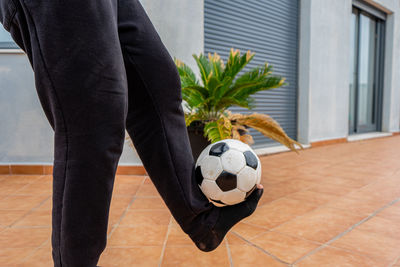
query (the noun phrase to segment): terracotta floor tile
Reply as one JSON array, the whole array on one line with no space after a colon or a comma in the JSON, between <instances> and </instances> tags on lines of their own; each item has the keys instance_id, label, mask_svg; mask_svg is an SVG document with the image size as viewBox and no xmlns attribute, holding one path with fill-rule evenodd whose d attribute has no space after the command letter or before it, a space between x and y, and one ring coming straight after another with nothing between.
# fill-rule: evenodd
<instances>
[{"instance_id":1,"label":"terracotta floor tile","mask_svg":"<svg viewBox=\"0 0 400 267\"><path fill-rule=\"evenodd\" d=\"M18 267L53 267L54 265L52 258L52 253L51 249L47 248L39 248L30 256L25 260L24 259L23 263L18 265Z\"/></svg>"},{"instance_id":2,"label":"terracotta floor tile","mask_svg":"<svg viewBox=\"0 0 400 267\"><path fill-rule=\"evenodd\" d=\"M251 242L256 245L262 248L278 258L285 262L292 263L296 260L303 256L307 253L320 246L321 244L316 243L308 241L298 238L282 234L275 232L269 231L253 239Z\"/></svg>"},{"instance_id":3,"label":"terracotta floor tile","mask_svg":"<svg viewBox=\"0 0 400 267\"><path fill-rule=\"evenodd\" d=\"M175 225L174 225L170 227L170 228L167 241L167 245L175 246L188 245L194 245L189 236L185 233L183 231L179 226Z\"/></svg>"},{"instance_id":4,"label":"terracotta floor tile","mask_svg":"<svg viewBox=\"0 0 400 267\"><path fill-rule=\"evenodd\" d=\"M110 206L110 209L123 208L127 208L129 204L133 201L133 196L129 196L113 195L112 198Z\"/></svg>"},{"instance_id":5,"label":"terracotta floor tile","mask_svg":"<svg viewBox=\"0 0 400 267\"><path fill-rule=\"evenodd\" d=\"M43 175L11 175L6 178L8 179L3 181L5 182L18 183L22 184L26 184L38 181L43 178Z\"/></svg>"},{"instance_id":6,"label":"terracotta floor tile","mask_svg":"<svg viewBox=\"0 0 400 267\"><path fill-rule=\"evenodd\" d=\"M168 211L164 210L159 211L151 210L128 210L124 217L120 223L121 226L126 226L149 225L168 225L170 221L171 215L172 214Z\"/></svg>"},{"instance_id":7,"label":"terracotta floor tile","mask_svg":"<svg viewBox=\"0 0 400 267\"><path fill-rule=\"evenodd\" d=\"M277 226L285 222L314 209L316 205L293 199L283 198L257 208L253 215L247 218L245 222L260 226L269 229Z\"/></svg>"},{"instance_id":8,"label":"terracotta floor tile","mask_svg":"<svg viewBox=\"0 0 400 267\"><path fill-rule=\"evenodd\" d=\"M9 226L20 219L21 218L27 213L30 211L9 210L0 210L0 226Z\"/></svg>"},{"instance_id":9,"label":"terracotta floor tile","mask_svg":"<svg viewBox=\"0 0 400 267\"><path fill-rule=\"evenodd\" d=\"M340 177L335 175L331 175L333 176L325 176L325 179L320 182L323 183L335 185L342 186L349 188L357 189L367 185L371 183L372 182L367 180L361 179L356 179Z\"/></svg>"},{"instance_id":10,"label":"terracotta floor tile","mask_svg":"<svg viewBox=\"0 0 400 267\"><path fill-rule=\"evenodd\" d=\"M357 227L356 229L364 231L386 236L391 238L400 239L400 219L399 221L395 221L375 216L367 221L358 226ZM399 255L400 257L400 252Z\"/></svg>"},{"instance_id":11,"label":"terracotta floor tile","mask_svg":"<svg viewBox=\"0 0 400 267\"><path fill-rule=\"evenodd\" d=\"M106 248L101 257L98 264L102 267L116 266L117 267L141 266L145 267L150 266L148 267L158 266L160 259L162 248L162 246L146 246L138 247L140 246L132 248Z\"/></svg>"},{"instance_id":12,"label":"terracotta floor tile","mask_svg":"<svg viewBox=\"0 0 400 267\"><path fill-rule=\"evenodd\" d=\"M109 220L108 222L109 226L113 226L115 224L119 223L122 217L127 210L127 208L125 207L118 207L110 210L109 215Z\"/></svg>"},{"instance_id":13,"label":"terracotta floor tile","mask_svg":"<svg viewBox=\"0 0 400 267\"><path fill-rule=\"evenodd\" d=\"M341 196L345 195L354 190L356 190L354 188L342 186L342 185L329 184L325 183L321 183L321 184L315 186L308 189L310 191L319 193L326 194Z\"/></svg>"},{"instance_id":14,"label":"terracotta floor tile","mask_svg":"<svg viewBox=\"0 0 400 267\"><path fill-rule=\"evenodd\" d=\"M163 226L153 225L139 225L141 226L129 227L119 227L114 231L109 240L108 243L109 246L123 246L127 247L132 246L162 246L166 236L168 226L161 225Z\"/></svg>"},{"instance_id":15,"label":"terracotta floor tile","mask_svg":"<svg viewBox=\"0 0 400 267\"><path fill-rule=\"evenodd\" d=\"M294 178L290 176L278 175L274 175L270 173L267 174L263 174L262 176L261 183L266 187L270 185L275 184L286 181Z\"/></svg>"},{"instance_id":16,"label":"terracotta floor tile","mask_svg":"<svg viewBox=\"0 0 400 267\"><path fill-rule=\"evenodd\" d=\"M27 257L32 254L35 250L34 248L3 248L1 249L0 250L0 266L15 266L20 263Z\"/></svg>"},{"instance_id":17,"label":"terracotta floor tile","mask_svg":"<svg viewBox=\"0 0 400 267\"><path fill-rule=\"evenodd\" d=\"M16 192L15 194L18 195L48 195L52 194L52 182L36 182L29 184Z\"/></svg>"},{"instance_id":18,"label":"terracotta floor tile","mask_svg":"<svg viewBox=\"0 0 400 267\"><path fill-rule=\"evenodd\" d=\"M33 248L38 247L45 242L48 237L50 236L51 232L51 228L8 228L0 233L0 250L7 248Z\"/></svg>"},{"instance_id":19,"label":"terracotta floor tile","mask_svg":"<svg viewBox=\"0 0 400 267\"><path fill-rule=\"evenodd\" d=\"M14 196L9 196L6 198L1 200L0 203L0 210L30 210L35 207L39 206L39 204L48 198L50 197L46 195L36 196L22 196L16 195Z\"/></svg>"},{"instance_id":20,"label":"terracotta floor tile","mask_svg":"<svg viewBox=\"0 0 400 267\"><path fill-rule=\"evenodd\" d=\"M50 211L33 211L16 222L13 226L13 227L30 226L34 226L51 227L51 221L52 215Z\"/></svg>"},{"instance_id":21,"label":"terracotta floor tile","mask_svg":"<svg viewBox=\"0 0 400 267\"><path fill-rule=\"evenodd\" d=\"M399 257L396 262L391 266L393 267L399 267L400 265L400 257Z\"/></svg>"},{"instance_id":22,"label":"terracotta floor tile","mask_svg":"<svg viewBox=\"0 0 400 267\"><path fill-rule=\"evenodd\" d=\"M250 240L255 237L267 231L268 229L269 228L262 227L255 225L251 225L244 222L240 222L234 226L231 230L247 240Z\"/></svg>"},{"instance_id":23,"label":"terracotta floor tile","mask_svg":"<svg viewBox=\"0 0 400 267\"><path fill-rule=\"evenodd\" d=\"M39 204L41 205L37 207L36 210L42 210L51 211L52 209L52 197L50 197L41 204Z\"/></svg>"},{"instance_id":24,"label":"terracotta floor tile","mask_svg":"<svg viewBox=\"0 0 400 267\"><path fill-rule=\"evenodd\" d=\"M36 180L34 181L37 182L41 182L39 183L43 182L45 183L49 182L52 183L53 181L53 176L52 174L50 175L44 175L40 177Z\"/></svg>"},{"instance_id":25,"label":"terracotta floor tile","mask_svg":"<svg viewBox=\"0 0 400 267\"><path fill-rule=\"evenodd\" d=\"M349 267L363 267L372 266L376 267L385 266L383 262L378 261L367 256L361 255L340 249L329 247L324 247L324 248L309 256L305 258L295 265L297 267L317 267L321 266L328 267L340 267L344 266Z\"/></svg>"},{"instance_id":26,"label":"terracotta floor tile","mask_svg":"<svg viewBox=\"0 0 400 267\"><path fill-rule=\"evenodd\" d=\"M160 196L156 189L154 185L149 183L146 183L142 185L137 192L136 196L144 197L145 196L150 197L148 196L155 197Z\"/></svg>"},{"instance_id":27,"label":"terracotta floor tile","mask_svg":"<svg viewBox=\"0 0 400 267\"><path fill-rule=\"evenodd\" d=\"M308 181L300 179L289 179L289 180L267 186L264 187L264 193L262 199L267 200L269 200L265 202L269 202L286 196L313 186L315 186L315 183Z\"/></svg>"},{"instance_id":28,"label":"terracotta floor tile","mask_svg":"<svg viewBox=\"0 0 400 267\"><path fill-rule=\"evenodd\" d=\"M351 193L341 198L335 199L326 204L327 207L330 207L335 208L362 215L369 215L373 213L386 204L382 201L378 201L364 198Z\"/></svg>"},{"instance_id":29,"label":"terracotta floor tile","mask_svg":"<svg viewBox=\"0 0 400 267\"><path fill-rule=\"evenodd\" d=\"M145 209L143 210L150 209L167 209L167 208L161 197L157 196L153 196L155 197L136 197L134 201L130 207L128 208L131 209Z\"/></svg>"},{"instance_id":30,"label":"terracotta floor tile","mask_svg":"<svg viewBox=\"0 0 400 267\"><path fill-rule=\"evenodd\" d=\"M146 176L136 175L116 175L115 179L115 183L129 183L138 185L142 184L143 180L147 177Z\"/></svg>"},{"instance_id":31,"label":"terracotta floor tile","mask_svg":"<svg viewBox=\"0 0 400 267\"><path fill-rule=\"evenodd\" d=\"M257 248L253 246L249 245L230 245L229 247L231 252L233 265L243 267L265 266L272 267L283 267L288 265L278 261L269 255L263 252Z\"/></svg>"},{"instance_id":32,"label":"terracotta floor tile","mask_svg":"<svg viewBox=\"0 0 400 267\"><path fill-rule=\"evenodd\" d=\"M228 232L228 234L226 236L226 241L227 241L229 245L249 245L249 243L244 240L236 234L232 232Z\"/></svg>"},{"instance_id":33,"label":"terracotta floor tile","mask_svg":"<svg viewBox=\"0 0 400 267\"><path fill-rule=\"evenodd\" d=\"M215 250L207 253L200 251L197 247L193 246L174 246L170 245L166 246L161 266L165 267L169 266L173 267L180 266L201 267L206 266L211 266L226 267L230 266L228 257L227 250L225 243L223 243Z\"/></svg>"},{"instance_id":34,"label":"terracotta floor tile","mask_svg":"<svg viewBox=\"0 0 400 267\"><path fill-rule=\"evenodd\" d=\"M338 198L338 196L333 194L322 193L306 190L303 191L297 192L289 195L285 198L292 199L294 199L307 203L319 206L324 204L330 201L334 200Z\"/></svg>"},{"instance_id":35,"label":"terracotta floor tile","mask_svg":"<svg viewBox=\"0 0 400 267\"><path fill-rule=\"evenodd\" d=\"M140 186L140 185L132 183L115 183L114 186L113 191L113 195L119 196L117 195L128 196L132 196L136 194Z\"/></svg>"},{"instance_id":36,"label":"terracotta floor tile","mask_svg":"<svg viewBox=\"0 0 400 267\"><path fill-rule=\"evenodd\" d=\"M380 212L375 216L382 218L383 218L394 221L400 221L400 201L395 204L386 208Z\"/></svg>"},{"instance_id":37,"label":"terracotta floor tile","mask_svg":"<svg viewBox=\"0 0 400 267\"><path fill-rule=\"evenodd\" d=\"M8 178L1 181L0 180L1 195L3 196L7 196L15 193L16 192L17 192L29 184L27 183L17 183L9 182L9 180Z\"/></svg>"},{"instance_id":38,"label":"terracotta floor tile","mask_svg":"<svg viewBox=\"0 0 400 267\"><path fill-rule=\"evenodd\" d=\"M362 220L364 216L347 212L337 209L326 207L321 207L302 216L286 223L274 229L275 231L287 234L293 236L297 236L312 241L323 243L328 241L346 230L350 227Z\"/></svg>"},{"instance_id":39,"label":"terracotta floor tile","mask_svg":"<svg viewBox=\"0 0 400 267\"><path fill-rule=\"evenodd\" d=\"M109 226L111 226L119 222L122 216L126 211L128 207L128 205L132 202L133 196L129 196L113 195L111 202L109 216Z\"/></svg>"},{"instance_id":40,"label":"terracotta floor tile","mask_svg":"<svg viewBox=\"0 0 400 267\"><path fill-rule=\"evenodd\" d=\"M400 239L391 238L384 235L378 234L372 232L368 232L356 229L354 229L348 233L330 244L330 246L349 250L357 252L361 254L367 255L380 261L384 262L388 264L394 261L399 256L400 252Z\"/></svg>"}]
</instances>

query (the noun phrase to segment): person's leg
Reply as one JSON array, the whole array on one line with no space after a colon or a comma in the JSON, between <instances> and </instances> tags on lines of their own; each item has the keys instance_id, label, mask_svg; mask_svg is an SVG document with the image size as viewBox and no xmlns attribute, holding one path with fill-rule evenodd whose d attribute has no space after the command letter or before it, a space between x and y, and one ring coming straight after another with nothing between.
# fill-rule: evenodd
<instances>
[{"instance_id":1,"label":"person's leg","mask_svg":"<svg viewBox=\"0 0 400 267\"><path fill-rule=\"evenodd\" d=\"M201 250L208 251L215 249L222 240L228 230L236 223L253 212L262 193L261 189L256 190L248 200L242 204L220 209L212 205L203 194L195 181L194 170L195 163L193 158L181 103L182 99L180 79L176 66L141 4L139 0L120 0L118 10L118 28L128 80L128 114L126 122L126 129L131 138L139 156L152 181L174 217L183 230L187 233Z\"/></svg>"},{"instance_id":2,"label":"person's leg","mask_svg":"<svg viewBox=\"0 0 400 267\"><path fill-rule=\"evenodd\" d=\"M52 215L52 242L54 266L73 267L95 267L106 244L106 238L108 215L116 168L123 148L125 133L125 124L127 112L127 81L117 28L117 0L106 0L84 1L78 0L60 1L12 0L18 8L9 29L14 39L22 49L26 51L34 71L37 92L44 111L54 132L53 206Z\"/></svg>"}]
</instances>

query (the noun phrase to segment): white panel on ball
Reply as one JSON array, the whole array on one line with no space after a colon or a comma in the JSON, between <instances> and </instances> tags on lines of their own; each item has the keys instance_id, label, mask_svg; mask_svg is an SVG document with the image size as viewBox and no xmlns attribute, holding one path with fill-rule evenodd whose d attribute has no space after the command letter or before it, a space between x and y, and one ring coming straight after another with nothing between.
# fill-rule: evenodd
<instances>
[{"instance_id":1,"label":"white panel on ball","mask_svg":"<svg viewBox=\"0 0 400 267\"><path fill-rule=\"evenodd\" d=\"M262 173L261 164L259 163L257 167L257 179L256 184L260 184L261 183L261 179Z\"/></svg>"},{"instance_id":2,"label":"white panel on ball","mask_svg":"<svg viewBox=\"0 0 400 267\"><path fill-rule=\"evenodd\" d=\"M215 182L215 181L204 179L200 187L204 194L209 198L216 200L220 200L220 198L222 194L223 193Z\"/></svg>"},{"instance_id":3,"label":"white panel on ball","mask_svg":"<svg viewBox=\"0 0 400 267\"><path fill-rule=\"evenodd\" d=\"M234 150L229 150L222 154L221 158L222 166L223 170L224 170L233 174L237 174L246 164L246 161L244 156L241 152Z\"/></svg>"},{"instance_id":4,"label":"white panel on ball","mask_svg":"<svg viewBox=\"0 0 400 267\"><path fill-rule=\"evenodd\" d=\"M210 144L209 146L208 146L201 152L196 161L196 166L195 164L196 168L200 163L204 157L208 155L211 148Z\"/></svg>"},{"instance_id":5,"label":"white panel on ball","mask_svg":"<svg viewBox=\"0 0 400 267\"><path fill-rule=\"evenodd\" d=\"M221 201L229 205L233 205L241 202L245 199L246 193L241 191L237 188L227 192L223 192L221 197Z\"/></svg>"},{"instance_id":6,"label":"white panel on ball","mask_svg":"<svg viewBox=\"0 0 400 267\"><path fill-rule=\"evenodd\" d=\"M256 183L257 179L257 171L251 167L245 166L237 175L237 188L244 192L248 192L249 191L253 188Z\"/></svg>"},{"instance_id":7,"label":"white panel on ball","mask_svg":"<svg viewBox=\"0 0 400 267\"><path fill-rule=\"evenodd\" d=\"M219 175L223 170L223 169L220 158L215 156L206 156L200 163L201 172L204 178L212 180L216 180Z\"/></svg>"},{"instance_id":8,"label":"white panel on ball","mask_svg":"<svg viewBox=\"0 0 400 267\"><path fill-rule=\"evenodd\" d=\"M252 150L250 146L241 141L234 139L229 139L227 142L228 146L231 148L233 148L242 152L249 150Z\"/></svg>"}]
</instances>

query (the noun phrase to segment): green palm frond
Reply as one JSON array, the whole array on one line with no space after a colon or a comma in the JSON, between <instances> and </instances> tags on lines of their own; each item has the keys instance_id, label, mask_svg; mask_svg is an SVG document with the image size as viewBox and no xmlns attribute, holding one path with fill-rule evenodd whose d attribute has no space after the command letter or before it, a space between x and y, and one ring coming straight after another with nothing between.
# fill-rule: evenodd
<instances>
[{"instance_id":1,"label":"green palm frond","mask_svg":"<svg viewBox=\"0 0 400 267\"><path fill-rule=\"evenodd\" d=\"M252 60L255 54L248 51L243 55L241 56L239 50L235 50L231 48L229 57L224 71L222 74L222 78L226 77L227 76L234 77Z\"/></svg>"},{"instance_id":2,"label":"green palm frond","mask_svg":"<svg viewBox=\"0 0 400 267\"><path fill-rule=\"evenodd\" d=\"M192 55L195 60L200 71L200 75L203 82L203 86L206 87L208 86L208 82L210 78L213 74L213 70L211 66L212 65L206 57L201 53L198 57L196 54L194 54Z\"/></svg>"},{"instance_id":3,"label":"green palm frond","mask_svg":"<svg viewBox=\"0 0 400 267\"><path fill-rule=\"evenodd\" d=\"M210 121L205 124L204 129L204 135L209 141L213 143L218 141L221 140L226 139L231 137L232 125L230 120L225 116L221 116L218 120L214 121Z\"/></svg>"},{"instance_id":4,"label":"green palm frond","mask_svg":"<svg viewBox=\"0 0 400 267\"><path fill-rule=\"evenodd\" d=\"M178 59L177 60L174 56L174 61L177 67L180 77L182 85L182 87L193 86L200 86L199 82L196 77L196 76L191 68Z\"/></svg>"},{"instance_id":5,"label":"green palm frond","mask_svg":"<svg viewBox=\"0 0 400 267\"><path fill-rule=\"evenodd\" d=\"M208 53L208 57L209 61L212 65L213 72L218 80L220 80L222 74L225 67L223 60L220 57L215 51L213 56L211 53Z\"/></svg>"}]
</instances>

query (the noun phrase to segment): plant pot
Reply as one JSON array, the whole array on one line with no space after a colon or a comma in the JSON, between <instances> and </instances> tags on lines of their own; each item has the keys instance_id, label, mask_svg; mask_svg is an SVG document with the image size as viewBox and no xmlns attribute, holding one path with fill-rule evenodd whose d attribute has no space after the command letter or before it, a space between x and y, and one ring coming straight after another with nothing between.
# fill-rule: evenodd
<instances>
[{"instance_id":1,"label":"plant pot","mask_svg":"<svg viewBox=\"0 0 400 267\"><path fill-rule=\"evenodd\" d=\"M200 154L211 142L205 137L204 136L204 123L203 123L199 121L193 121L190 126L187 127L189 138L190 143L194 160L197 161L197 159Z\"/></svg>"}]
</instances>

